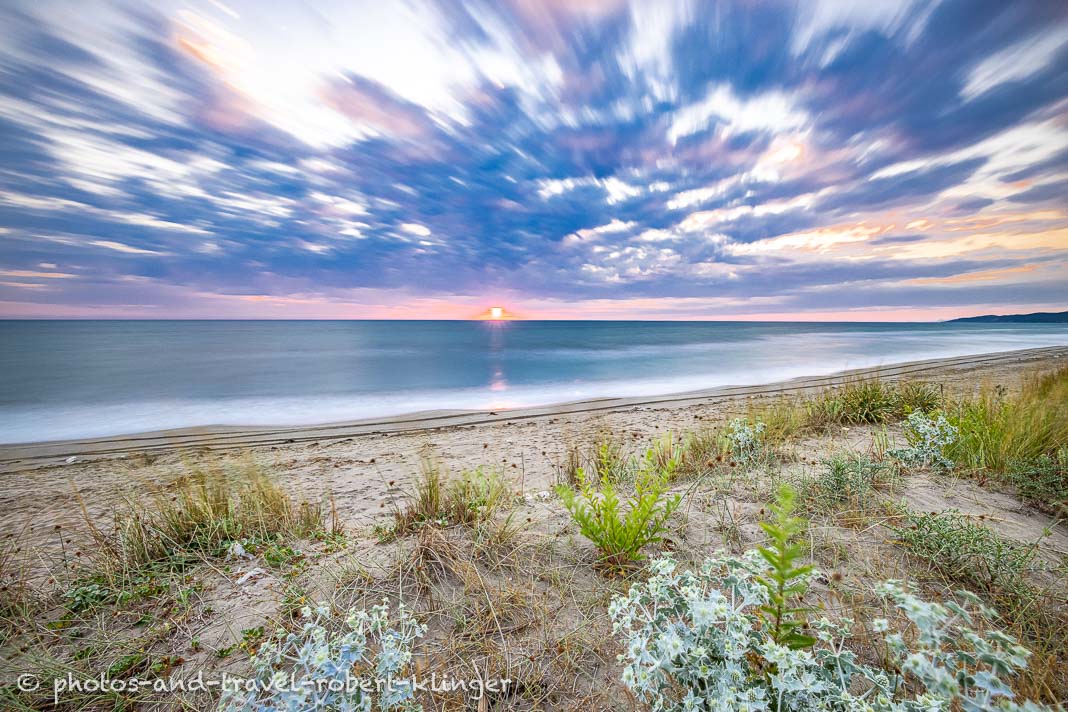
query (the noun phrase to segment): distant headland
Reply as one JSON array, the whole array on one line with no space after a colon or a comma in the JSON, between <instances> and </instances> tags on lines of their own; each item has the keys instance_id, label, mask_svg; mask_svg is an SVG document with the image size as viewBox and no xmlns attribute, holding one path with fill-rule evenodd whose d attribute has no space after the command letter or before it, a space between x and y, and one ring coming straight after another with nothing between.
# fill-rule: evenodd
<instances>
[{"instance_id":1,"label":"distant headland","mask_svg":"<svg viewBox=\"0 0 1068 712\"><path fill-rule=\"evenodd\" d=\"M1005 323L1068 323L1068 311L1060 312L1042 312L1026 314L998 315L986 315L953 319L948 323L967 322L977 322L988 323L992 322Z\"/></svg>"}]
</instances>

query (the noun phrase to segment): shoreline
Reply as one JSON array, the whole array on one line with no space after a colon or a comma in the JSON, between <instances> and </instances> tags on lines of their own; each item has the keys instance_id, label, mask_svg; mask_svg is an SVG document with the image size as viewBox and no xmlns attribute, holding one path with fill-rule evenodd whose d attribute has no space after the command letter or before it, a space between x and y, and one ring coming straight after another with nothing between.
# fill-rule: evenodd
<instances>
[{"instance_id":1,"label":"shoreline","mask_svg":"<svg viewBox=\"0 0 1068 712\"><path fill-rule=\"evenodd\" d=\"M338 440L363 437L426 433L455 428L469 428L563 416L576 416L650 407L677 408L749 398L771 397L817 391L856 378L877 377L892 380L915 378L947 371L1016 366L1035 361L1068 359L1068 346L1052 346L894 363L873 367L850 369L820 376L805 376L753 385L730 385L654 396L598 398L505 410L441 410L417 412L387 417L291 426L203 426L102 437L7 444L0 444L0 472L59 463L73 457L82 461L120 456L129 453L153 453L180 450L224 450Z\"/></svg>"}]
</instances>

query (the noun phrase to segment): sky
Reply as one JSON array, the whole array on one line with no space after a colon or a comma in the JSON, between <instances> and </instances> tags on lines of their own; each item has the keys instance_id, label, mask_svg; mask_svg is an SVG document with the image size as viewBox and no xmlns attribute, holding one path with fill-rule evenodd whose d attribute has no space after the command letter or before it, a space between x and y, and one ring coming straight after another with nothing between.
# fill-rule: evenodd
<instances>
[{"instance_id":1,"label":"sky","mask_svg":"<svg viewBox=\"0 0 1068 712\"><path fill-rule=\"evenodd\" d=\"M0 7L0 317L141 318L469 318L496 304L523 318L903 320L1068 309L1068 3L1055 1L767 0L328 0L304 3L224 0L135 2L14 1Z\"/></svg>"}]
</instances>

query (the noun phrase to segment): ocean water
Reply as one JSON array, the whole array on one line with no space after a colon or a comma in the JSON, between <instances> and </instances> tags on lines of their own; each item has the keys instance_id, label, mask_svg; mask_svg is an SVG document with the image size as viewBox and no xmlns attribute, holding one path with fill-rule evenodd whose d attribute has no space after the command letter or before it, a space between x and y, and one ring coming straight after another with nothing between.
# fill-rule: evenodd
<instances>
[{"instance_id":1,"label":"ocean water","mask_svg":"<svg viewBox=\"0 0 1068 712\"><path fill-rule=\"evenodd\" d=\"M655 395L733 384L752 384L911 360L1068 344L1067 325L692 322L184 321L0 321L0 443L106 436L197 425L299 425L441 409L502 409L601 397Z\"/></svg>"}]
</instances>

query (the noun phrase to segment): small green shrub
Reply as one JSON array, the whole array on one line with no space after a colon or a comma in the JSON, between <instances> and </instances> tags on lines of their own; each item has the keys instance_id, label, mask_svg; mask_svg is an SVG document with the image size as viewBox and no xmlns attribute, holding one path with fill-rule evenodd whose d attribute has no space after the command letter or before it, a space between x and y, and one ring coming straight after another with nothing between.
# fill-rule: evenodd
<instances>
[{"instance_id":1,"label":"small green shrub","mask_svg":"<svg viewBox=\"0 0 1068 712\"><path fill-rule=\"evenodd\" d=\"M801 563L803 551L796 539L807 527L805 519L793 516L796 506L796 495L790 487L784 486L779 490L777 500L770 508L774 516L773 521L760 522L760 526L770 539L769 546L758 546L757 550L768 566L767 573L757 574L756 579L767 591L768 602L760 606L760 610L767 619L769 635L775 643L795 650L810 647L816 642L815 638L801 632L807 624L805 614L811 609L795 603L807 592L809 578L813 570L811 565Z\"/></svg>"},{"instance_id":2,"label":"small green shrub","mask_svg":"<svg viewBox=\"0 0 1068 712\"><path fill-rule=\"evenodd\" d=\"M874 490L893 482L895 478L895 471L885 463L862 456L852 455L839 455L823 461L820 471L811 479L805 482L801 488L800 497L809 511L839 510L844 504L864 508Z\"/></svg>"},{"instance_id":3,"label":"small green shrub","mask_svg":"<svg viewBox=\"0 0 1068 712\"><path fill-rule=\"evenodd\" d=\"M920 411L915 411L909 414L904 428L908 447L892 449L887 454L909 466L936 466L945 470L953 469L954 462L944 454L958 439L958 429L949 423L944 415L940 414L935 418Z\"/></svg>"},{"instance_id":4,"label":"small green shrub","mask_svg":"<svg viewBox=\"0 0 1068 712\"><path fill-rule=\"evenodd\" d=\"M992 593L1006 592L1015 593L1026 592L1028 585L1025 578L1037 553L1037 545L1025 545L1002 537L987 527L975 523L955 510L948 510L941 513L916 513L905 510L903 514L904 523L892 529L901 544L950 579Z\"/></svg>"},{"instance_id":5,"label":"small green shrub","mask_svg":"<svg viewBox=\"0 0 1068 712\"><path fill-rule=\"evenodd\" d=\"M115 593L108 585L97 582L87 582L69 589L63 594L68 608L73 612L80 612L88 610L115 599Z\"/></svg>"},{"instance_id":6,"label":"small green shrub","mask_svg":"<svg viewBox=\"0 0 1068 712\"><path fill-rule=\"evenodd\" d=\"M341 630L333 623L327 606L302 609L303 626L278 640L272 639L259 644L263 631L256 637L257 651L252 657L252 684L226 688L218 706L220 712L248 712L266 710L371 710L374 703L381 710L416 710L414 686L410 682L413 644L426 633L426 627L418 623L402 606L392 617L385 602L369 611L354 610L348 612Z\"/></svg>"},{"instance_id":7,"label":"small green shrub","mask_svg":"<svg viewBox=\"0 0 1068 712\"><path fill-rule=\"evenodd\" d=\"M765 423L758 420L751 423L747 418L736 418L728 422L727 433L733 457L743 463L750 463L754 461L765 452L764 443Z\"/></svg>"},{"instance_id":8,"label":"small green shrub","mask_svg":"<svg viewBox=\"0 0 1068 712\"><path fill-rule=\"evenodd\" d=\"M1014 460L1009 463L1004 479L1015 488L1019 496L1045 511L1057 515L1068 512L1068 446L1059 450L1055 456L1043 455L1031 460Z\"/></svg>"},{"instance_id":9,"label":"small green shrub","mask_svg":"<svg viewBox=\"0 0 1068 712\"><path fill-rule=\"evenodd\" d=\"M609 566L619 567L644 557L641 551L646 545L660 541L668 519L681 503L681 495L670 496L666 494L667 478L662 472L647 470L639 474L635 484L635 494L624 503L617 492L615 483L605 477L601 477L599 489L581 470L579 476L583 483L579 492L565 485L559 485L556 490L564 505L578 525L583 536L595 544Z\"/></svg>"}]
</instances>

